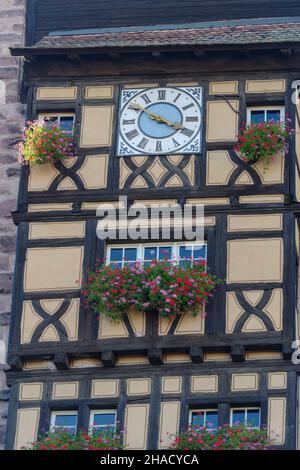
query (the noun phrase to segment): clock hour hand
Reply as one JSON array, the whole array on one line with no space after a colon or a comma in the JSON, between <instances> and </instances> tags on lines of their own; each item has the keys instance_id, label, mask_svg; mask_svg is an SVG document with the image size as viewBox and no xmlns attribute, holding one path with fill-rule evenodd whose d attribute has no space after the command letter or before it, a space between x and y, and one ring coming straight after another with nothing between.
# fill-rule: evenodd
<instances>
[{"instance_id":1,"label":"clock hour hand","mask_svg":"<svg viewBox=\"0 0 300 470\"><path fill-rule=\"evenodd\" d=\"M149 117L159 123L163 123L178 130L184 127L179 123L176 123L165 118L155 113L149 111L143 107L138 104L131 104L130 106L131 108L136 110L140 110L144 112L149 115Z\"/></svg>"}]
</instances>

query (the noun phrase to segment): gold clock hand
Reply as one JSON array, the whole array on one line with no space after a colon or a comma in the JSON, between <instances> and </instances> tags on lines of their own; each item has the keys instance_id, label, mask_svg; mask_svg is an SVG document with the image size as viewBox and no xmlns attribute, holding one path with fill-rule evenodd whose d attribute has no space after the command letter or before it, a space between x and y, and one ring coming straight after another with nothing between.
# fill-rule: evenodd
<instances>
[{"instance_id":1,"label":"gold clock hand","mask_svg":"<svg viewBox=\"0 0 300 470\"><path fill-rule=\"evenodd\" d=\"M155 120L159 123L164 123L171 127L173 127L177 130L178 130L184 127L179 123L174 122L154 113L149 111L140 105L138 104L132 104L129 106L133 109L136 109L141 110L150 116L151 119Z\"/></svg>"}]
</instances>

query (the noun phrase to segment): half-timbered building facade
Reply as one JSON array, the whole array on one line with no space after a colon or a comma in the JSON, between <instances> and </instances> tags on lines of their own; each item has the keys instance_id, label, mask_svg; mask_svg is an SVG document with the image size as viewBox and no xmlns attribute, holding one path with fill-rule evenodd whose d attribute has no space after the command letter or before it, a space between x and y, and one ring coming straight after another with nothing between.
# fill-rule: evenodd
<instances>
[{"instance_id":1,"label":"half-timbered building facade","mask_svg":"<svg viewBox=\"0 0 300 470\"><path fill-rule=\"evenodd\" d=\"M297 447L297 366L292 363L292 344L297 338L297 273L299 240L297 220L300 196L300 153L299 108L296 82L299 78L300 18L252 18L245 19L208 18L192 24L162 21L160 26L135 26L111 23L111 28L80 29L80 20L59 31L45 31L29 38L27 47L12 49L12 55L25 57L22 95L27 104L28 119L50 118L59 122L66 132L75 132L76 157L63 162L22 169L17 211L12 214L18 231L15 278L7 379L11 390L6 447L19 449L42 433L66 423L69 427L86 429L96 423L111 424L117 421L126 429L125 444L128 449L155 449L168 447L171 434L197 419L198 413L216 426L251 418L257 427L267 425L277 448L293 449ZM100 240L96 235L98 205L104 203L118 205L120 196L127 196L127 209L140 203L188 204L196 213L196 205L204 205L205 240L202 249L210 270L225 281L225 287L217 291L208 304L206 317L185 314L171 321L155 315L128 313L122 322L114 323L83 307L82 288L89 267L95 266L97 259L120 260L130 252L131 259L146 259L148 248L155 257L162 246L177 255L183 250L197 250L195 243L174 238L172 226L170 240ZM267 170L260 161L250 165L240 159L234 148L240 129L252 120L284 119L288 113L295 129L287 155L278 157ZM147 135L147 128L136 128L131 112L142 115L149 104L159 102L172 107L178 94L179 108L192 128L188 134L174 138L173 128L162 136ZM41 12L35 26L29 14L29 27L36 32L45 28L45 19ZM138 103L139 109L126 111L127 104Z\"/></svg>"}]
</instances>

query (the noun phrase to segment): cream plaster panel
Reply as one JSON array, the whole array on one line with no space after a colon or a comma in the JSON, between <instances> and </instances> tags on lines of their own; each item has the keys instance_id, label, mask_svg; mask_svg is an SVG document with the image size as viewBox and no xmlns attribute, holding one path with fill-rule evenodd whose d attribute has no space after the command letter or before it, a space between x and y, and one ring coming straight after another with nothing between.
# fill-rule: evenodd
<instances>
[{"instance_id":1,"label":"cream plaster panel","mask_svg":"<svg viewBox=\"0 0 300 470\"><path fill-rule=\"evenodd\" d=\"M48 314L52 315L60 308L62 304L64 299L41 299L40 302L43 308Z\"/></svg>"},{"instance_id":2,"label":"cream plaster panel","mask_svg":"<svg viewBox=\"0 0 300 470\"><path fill-rule=\"evenodd\" d=\"M85 221L79 221L77 222L34 222L29 224L29 240L47 239L74 238L84 238L85 234Z\"/></svg>"},{"instance_id":3,"label":"cream plaster panel","mask_svg":"<svg viewBox=\"0 0 300 470\"><path fill-rule=\"evenodd\" d=\"M18 450L29 445L37 439L38 428L39 422L40 412L40 408L26 408L22 409L19 409L17 414L16 433L15 440L15 444L14 449Z\"/></svg>"},{"instance_id":4,"label":"cream plaster panel","mask_svg":"<svg viewBox=\"0 0 300 470\"><path fill-rule=\"evenodd\" d=\"M124 157L119 159L120 165L120 172L119 183L119 187L122 189L128 177L131 173L132 172L130 168L126 165Z\"/></svg>"},{"instance_id":5,"label":"cream plaster panel","mask_svg":"<svg viewBox=\"0 0 300 470\"><path fill-rule=\"evenodd\" d=\"M286 410L286 398L282 397L273 397L268 399L268 430L270 437L272 440L272 444L276 445L280 445L284 444L285 440L285 432Z\"/></svg>"},{"instance_id":6,"label":"cream plaster panel","mask_svg":"<svg viewBox=\"0 0 300 470\"><path fill-rule=\"evenodd\" d=\"M182 377L162 377L162 393L169 394L177 393L181 393L182 387Z\"/></svg>"},{"instance_id":7,"label":"cream plaster panel","mask_svg":"<svg viewBox=\"0 0 300 470\"><path fill-rule=\"evenodd\" d=\"M275 351L267 351L261 350L263 351L246 351L246 360L278 360L282 359L282 353Z\"/></svg>"},{"instance_id":8,"label":"cream plaster panel","mask_svg":"<svg viewBox=\"0 0 300 470\"><path fill-rule=\"evenodd\" d=\"M187 199L186 202L187 205L229 205L230 203L230 199L225 197L223 198L195 198Z\"/></svg>"},{"instance_id":9,"label":"cream plaster panel","mask_svg":"<svg viewBox=\"0 0 300 470\"><path fill-rule=\"evenodd\" d=\"M221 142L236 141L238 132L238 113L232 110L238 111L239 107L239 102L236 100L229 100L229 102L223 101L209 101L207 104L207 128L206 137L208 142ZM231 108L229 105L230 102Z\"/></svg>"},{"instance_id":10,"label":"cream plaster panel","mask_svg":"<svg viewBox=\"0 0 300 470\"><path fill-rule=\"evenodd\" d=\"M19 400L29 401L36 400L41 400L43 391L43 383L22 383L20 384L19 395Z\"/></svg>"},{"instance_id":11,"label":"cream plaster panel","mask_svg":"<svg viewBox=\"0 0 300 470\"><path fill-rule=\"evenodd\" d=\"M92 210L96 211L98 208L105 209L103 208L107 208L109 209L113 207L116 209L124 208L124 204L120 204L119 206L119 201L109 201L105 202L101 201L102 202L83 202L82 205L82 210Z\"/></svg>"},{"instance_id":12,"label":"cream plaster panel","mask_svg":"<svg viewBox=\"0 0 300 470\"><path fill-rule=\"evenodd\" d=\"M231 176L233 172L238 166L231 160L228 152L223 150L218 150L216 151L208 151L206 159L207 163L206 180L206 185L227 185Z\"/></svg>"},{"instance_id":13,"label":"cream plaster panel","mask_svg":"<svg viewBox=\"0 0 300 470\"><path fill-rule=\"evenodd\" d=\"M77 95L77 87L39 87L37 90L37 100L75 100Z\"/></svg>"},{"instance_id":14,"label":"cream plaster panel","mask_svg":"<svg viewBox=\"0 0 300 470\"><path fill-rule=\"evenodd\" d=\"M139 379L128 379L127 382L127 393L129 396L144 395L149 395L151 391L151 379L149 378L143 378Z\"/></svg>"},{"instance_id":15,"label":"cream plaster panel","mask_svg":"<svg viewBox=\"0 0 300 470\"><path fill-rule=\"evenodd\" d=\"M29 204L28 207L28 212L34 213L37 212L49 212L56 211L54 212L61 211L71 211L72 209L73 204L71 203L50 203L46 204Z\"/></svg>"},{"instance_id":16,"label":"cream plaster panel","mask_svg":"<svg viewBox=\"0 0 300 470\"><path fill-rule=\"evenodd\" d=\"M179 187L183 186L182 180L176 175L173 175L168 181L165 185L165 187Z\"/></svg>"},{"instance_id":17,"label":"cream plaster panel","mask_svg":"<svg viewBox=\"0 0 300 470\"><path fill-rule=\"evenodd\" d=\"M150 200L134 200L133 206L136 207L140 207L144 206L147 207L168 206L172 206L177 204L178 203L177 199L154 199Z\"/></svg>"},{"instance_id":18,"label":"cream plaster panel","mask_svg":"<svg viewBox=\"0 0 300 470\"><path fill-rule=\"evenodd\" d=\"M256 290L254 291L243 291L243 293L246 299L250 305L255 306L257 305L262 298L264 293L264 291L262 290Z\"/></svg>"},{"instance_id":19,"label":"cream plaster panel","mask_svg":"<svg viewBox=\"0 0 300 470\"><path fill-rule=\"evenodd\" d=\"M130 308L127 312L128 318L136 336L144 336L146 331L146 316L145 312L141 312L137 310L134 308Z\"/></svg>"},{"instance_id":20,"label":"cream plaster panel","mask_svg":"<svg viewBox=\"0 0 300 470\"><path fill-rule=\"evenodd\" d=\"M256 170L259 175L261 179L263 184L267 185L274 184L279 184L284 182L284 168L285 156L286 155L282 154L277 156L266 171L264 161L260 160L251 167Z\"/></svg>"},{"instance_id":21,"label":"cream plaster panel","mask_svg":"<svg viewBox=\"0 0 300 470\"><path fill-rule=\"evenodd\" d=\"M49 360L27 360L29 361L25 361L23 366L23 370L48 370L56 370L56 368L53 362Z\"/></svg>"},{"instance_id":22,"label":"cream plaster panel","mask_svg":"<svg viewBox=\"0 0 300 470\"><path fill-rule=\"evenodd\" d=\"M139 356L135 355L137 356L119 356L116 361L116 364L120 366L128 365L132 365L149 364L149 360L147 356Z\"/></svg>"},{"instance_id":23,"label":"cream plaster panel","mask_svg":"<svg viewBox=\"0 0 300 470\"><path fill-rule=\"evenodd\" d=\"M250 80L246 81L246 93L265 93L280 92L284 92L286 87L286 83L285 79L270 79L266 80Z\"/></svg>"},{"instance_id":24,"label":"cream plaster panel","mask_svg":"<svg viewBox=\"0 0 300 470\"><path fill-rule=\"evenodd\" d=\"M282 214L270 214L254 215L249 214L245 215L228 215L228 232L232 232L239 231L237 232L254 231L269 231L282 230L283 227L282 222Z\"/></svg>"},{"instance_id":25,"label":"cream plaster panel","mask_svg":"<svg viewBox=\"0 0 300 470\"><path fill-rule=\"evenodd\" d=\"M72 299L69 308L61 318L60 321L62 322L66 329L68 334L68 340L70 341L74 341L78 340L79 317L80 305L80 299Z\"/></svg>"},{"instance_id":26,"label":"cream plaster panel","mask_svg":"<svg viewBox=\"0 0 300 470\"><path fill-rule=\"evenodd\" d=\"M181 87L187 87L192 86L190 87L199 86L199 82L174 82L172 83L168 83L167 86L173 87L171 86L178 87L176 86Z\"/></svg>"},{"instance_id":27,"label":"cream plaster panel","mask_svg":"<svg viewBox=\"0 0 300 470\"><path fill-rule=\"evenodd\" d=\"M147 444L148 424L149 408L149 404L134 404L126 406L125 417L125 427L126 431L125 438L125 445L126 449L135 450L141 450L146 448Z\"/></svg>"},{"instance_id":28,"label":"cream plaster panel","mask_svg":"<svg viewBox=\"0 0 300 470\"><path fill-rule=\"evenodd\" d=\"M161 317L160 315L159 319L159 323L158 334L161 336L167 335L171 326L171 325L173 321L174 320L167 317Z\"/></svg>"},{"instance_id":29,"label":"cream plaster panel","mask_svg":"<svg viewBox=\"0 0 300 470\"><path fill-rule=\"evenodd\" d=\"M226 295L226 333L232 333L238 320L244 312L237 300L234 292L227 292Z\"/></svg>"},{"instance_id":30,"label":"cream plaster panel","mask_svg":"<svg viewBox=\"0 0 300 470\"><path fill-rule=\"evenodd\" d=\"M247 171L243 171L240 175L236 181L235 185L253 185L254 183L251 177Z\"/></svg>"},{"instance_id":31,"label":"cream plaster panel","mask_svg":"<svg viewBox=\"0 0 300 470\"><path fill-rule=\"evenodd\" d=\"M32 336L36 328L39 324L43 322L43 319L37 314L33 308L31 301L25 301L23 304L23 308L21 324L21 344L31 343Z\"/></svg>"},{"instance_id":32,"label":"cream plaster panel","mask_svg":"<svg viewBox=\"0 0 300 470\"><path fill-rule=\"evenodd\" d=\"M232 361L230 353L222 352L206 352L208 353L204 353L204 361L207 362L230 362Z\"/></svg>"},{"instance_id":33,"label":"cream plaster panel","mask_svg":"<svg viewBox=\"0 0 300 470\"><path fill-rule=\"evenodd\" d=\"M66 168L70 168L77 162L78 158L79 157L75 156L73 157L66 157L61 160L61 161ZM73 116L73 113L70 114Z\"/></svg>"},{"instance_id":34,"label":"cream plaster panel","mask_svg":"<svg viewBox=\"0 0 300 470\"><path fill-rule=\"evenodd\" d=\"M211 82L209 85L209 94L213 95L214 94L223 94L227 95L232 94L237 94L238 92L238 81L222 81L218 82Z\"/></svg>"},{"instance_id":35,"label":"cream plaster panel","mask_svg":"<svg viewBox=\"0 0 300 470\"><path fill-rule=\"evenodd\" d=\"M144 88L158 87L160 85L157 83L137 83L139 84L134 83L132 84L125 84L124 87L126 89Z\"/></svg>"},{"instance_id":36,"label":"cream plaster panel","mask_svg":"<svg viewBox=\"0 0 300 470\"><path fill-rule=\"evenodd\" d=\"M85 92L85 98L88 99L111 99L113 96L114 87L112 86L87 86Z\"/></svg>"},{"instance_id":37,"label":"cream plaster panel","mask_svg":"<svg viewBox=\"0 0 300 470\"><path fill-rule=\"evenodd\" d=\"M111 320L104 315L100 315L99 330L98 338L109 338L128 337L129 335L125 325L123 321L115 322Z\"/></svg>"},{"instance_id":38,"label":"cream plaster panel","mask_svg":"<svg viewBox=\"0 0 300 470\"><path fill-rule=\"evenodd\" d=\"M287 373L285 372L275 372L273 373L269 373L268 376L268 388L271 389L286 389L287 387Z\"/></svg>"},{"instance_id":39,"label":"cream plaster panel","mask_svg":"<svg viewBox=\"0 0 300 470\"><path fill-rule=\"evenodd\" d=\"M284 196L282 195L276 195L266 194L268 195L240 196L239 201L241 203L251 203L258 204L277 203L283 203L284 201Z\"/></svg>"},{"instance_id":40,"label":"cream plaster panel","mask_svg":"<svg viewBox=\"0 0 300 470\"><path fill-rule=\"evenodd\" d=\"M194 393L216 393L218 390L218 376L214 375L204 375L202 376L192 376L191 379L191 392Z\"/></svg>"},{"instance_id":41,"label":"cream plaster panel","mask_svg":"<svg viewBox=\"0 0 300 470\"><path fill-rule=\"evenodd\" d=\"M78 382L55 382L53 385L53 389L52 398L54 399L58 399L77 398L78 396L78 392L79 386Z\"/></svg>"},{"instance_id":42,"label":"cream plaster panel","mask_svg":"<svg viewBox=\"0 0 300 470\"><path fill-rule=\"evenodd\" d=\"M251 315L247 320L244 325L242 329L242 332L248 332L246 333L254 332L258 332L267 331L267 329L264 324L262 320L254 315Z\"/></svg>"},{"instance_id":43,"label":"cream plaster panel","mask_svg":"<svg viewBox=\"0 0 300 470\"><path fill-rule=\"evenodd\" d=\"M82 124L80 140L80 147L106 147L111 145L113 122L113 105L104 105L102 106L84 106L82 116Z\"/></svg>"},{"instance_id":44,"label":"cream plaster panel","mask_svg":"<svg viewBox=\"0 0 300 470\"><path fill-rule=\"evenodd\" d=\"M70 368L80 368L99 367L103 367L103 363L102 362L99 358L93 357L88 358L84 357L82 358L74 358L70 360Z\"/></svg>"},{"instance_id":45,"label":"cream plaster panel","mask_svg":"<svg viewBox=\"0 0 300 470\"><path fill-rule=\"evenodd\" d=\"M201 311L197 316L193 316L192 313L187 312L187 313L182 314L179 321L177 326L174 332L175 335L192 334L204 334L205 324L204 313L204 309L202 309L202 313Z\"/></svg>"},{"instance_id":46,"label":"cream plaster panel","mask_svg":"<svg viewBox=\"0 0 300 470\"><path fill-rule=\"evenodd\" d=\"M277 238L261 239L258 238L254 239L249 239L231 240L227 242L227 248L228 252L227 261L227 281L230 283L257 282L281 282L283 269L283 242L281 238Z\"/></svg>"},{"instance_id":47,"label":"cream plaster panel","mask_svg":"<svg viewBox=\"0 0 300 470\"><path fill-rule=\"evenodd\" d=\"M150 174L154 181L156 185L157 185L162 177L166 174L168 170L164 167L158 158L156 157L153 162L151 166L148 168L147 172Z\"/></svg>"},{"instance_id":48,"label":"cream plaster panel","mask_svg":"<svg viewBox=\"0 0 300 470\"><path fill-rule=\"evenodd\" d=\"M86 157L83 166L77 172L81 179L84 185L85 189L101 189L107 187L108 163L109 155L105 154L100 154L98 155L90 155Z\"/></svg>"},{"instance_id":49,"label":"cream plaster panel","mask_svg":"<svg viewBox=\"0 0 300 470\"><path fill-rule=\"evenodd\" d=\"M46 163L42 165L34 165L30 166L29 171L28 187L28 191L32 192L35 191L47 191L54 180L60 173L51 163Z\"/></svg>"},{"instance_id":50,"label":"cream plaster panel","mask_svg":"<svg viewBox=\"0 0 300 470\"><path fill-rule=\"evenodd\" d=\"M131 188L136 189L144 188L148 188L148 186L145 179L141 176L137 176L133 182L131 186Z\"/></svg>"},{"instance_id":51,"label":"cream plaster panel","mask_svg":"<svg viewBox=\"0 0 300 470\"><path fill-rule=\"evenodd\" d=\"M83 255L84 251L83 247L45 247L41 248L28 248L25 265L24 282L24 289L26 292L30 291L34 292L43 291L52 291L74 289L79 289L81 285Z\"/></svg>"},{"instance_id":52,"label":"cream plaster panel","mask_svg":"<svg viewBox=\"0 0 300 470\"><path fill-rule=\"evenodd\" d=\"M58 186L57 190L59 191L70 190L77 190L77 188L73 180L69 177L65 177Z\"/></svg>"},{"instance_id":53,"label":"cream plaster panel","mask_svg":"<svg viewBox=\"0 0 300 470\"><path fill-rule=\"evenodd\" d=\"M232 374L231 386L231 390L234 391L240 392L241 391L251 391L258 390L258 374Z\"/></svg>"},{"instance_id":54,"label":"cream plaster panel","mask_svg":"<svg viewBox=\"0 0 300 470\"><path fill-rule=\"evenodd\" d=\"M56 329L53 325L49 325L43 332L39 340L39 342L44 342L59 341L59 337L58 333Z\"/></svg>"},{"instance_id":55,"label":"cream plaster panel","mask_svg":"<svg viewBox=\"0 0 300 470\"><path fill-rule=\"evenodd\" d=\"M193 185L195 181L195 158L193 154L189 162L183 170L183 171L188 177L190 181L191 182L189 183Z\"/></svg>"},{"instance_id":56,"label":"cream plaster panel","mask_svg":"<svg viewBox=\"0 0 300 470\"><path fill-rule=\"evenodd\" d=\"M159 448L166 449L169 447L173 439L173 435L178 431L180 414L180 401L165 402L161 403L160 419L159 440Z\"/></svg>"},{"instance_id":57,"label":"cream plaster panel","mask_svg":"<svg viewBox=\"0 0 300 470\"><path fill-rule=\"evenodd\" d=\"M167 363L186 363L191 362L191 359L189 354L185 353L166 353L164 356L164 362Z\"/></svg>"},{"instance_id":58,"label":"cream plaster panel","mask_svg":"<svg viewBox=\"0 0 300 470\"><path fill-rule=\"evenodd\" d=\"M117 379L110 379L112 380L106 379L108 380L93 380L92 383L92 389L91 394L92 398L111 397L117 397L119 394L119 380Z\"/></svg>"},{"instance_id":59,"label":"cream plaster panel","mask_svg":"<svg viewBox=\"0 0 300 470\"><path fill-rule=\"evenodd\" d=\"M268 316L271 320L273 324L276 331L281 331L283 328L283 290L281 289L274 289L273 291L269 302L263 310Z\"/></svg>"}]
</instances>

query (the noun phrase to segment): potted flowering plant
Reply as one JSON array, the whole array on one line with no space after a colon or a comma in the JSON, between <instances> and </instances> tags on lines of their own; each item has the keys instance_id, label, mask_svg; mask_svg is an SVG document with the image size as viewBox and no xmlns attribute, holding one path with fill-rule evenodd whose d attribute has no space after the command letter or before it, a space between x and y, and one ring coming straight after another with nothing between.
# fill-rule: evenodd
<instances>
[{"instance_id":1,"label":"potted flowering plant","mask_svg":"<svg viewBox=\"0 0 300 470\"><path fill-rule=\"evenodd\" d=\"M92 306L95 312L103 314L114 320L120 320L126 311L133 306L139 311L157 311L161 316L174 318L179 314L189 311L196 316L199 312L201 306L205 304L212 295L215 287L222 282L216 276L206 273L206 261L192 261L179 266L172 261L153 261L144 265L138 262L120 267L112 265L99 266L95 271L90 271L83 292L86 304Z\"/></svg>"},{"instance_id":2,"label":"potted flowering plant","mask_svg":"<svg viewBox=\"0 0 300 470\"><path fill-rule=\"evenodd\" d=\"M124 448L122 443L123 439L122 433L117 434L111 430L107 430L100 432L95 432L89 433L81 431L75 435L65 430L59 430L54 433L49 433L44 437L40 437L34 442L32 442L30 446L23 448L23 450L96 450L120 450Z\"/></svg>"},{"instance_id":3,"label":"potted flowering plant","mask_svg":"<svg viewBox=\"0 0 300 470\"><path fill-rule=\"evenodd\" d=\"M247 425L237 424L230 427L229 425L220 426L217 430L211 430L205 427L200 427L190 426L186 429L178 433L171 444L169 449L186 450L213 450L217 451L224 450L271 450L271 443L266 429L249 428Z\"/></svg>"},{"instance_id":4,"label":"potted flowering plant","mask_svg":"<svg viewBox=\"0 0 300 470\"><path fill-rule=\"evenodd\" d=\"M245 129L242 129L241 134L237 136L238 138L238 142L235 149L244 161L251 164L256 162L261 159L264 163L265 171L269 166L271 161L275 159L277 155L284 153L287 154L289 147L289 138L294 131L290 127L290 119L287 117L286 122L276 122L272 120L266 122L254 123L247 125Z\"/></svg>"},{"instance_id":5,"label":"potted flowering plant","mask_svg":"<svg viewBox=\"0 0 300 470\"><path fill-rule=\"evenodd\" d=\"M18 160L23 165L40 165L49 162L59 161L65 158L74 156L73 151L74 147L73 142L73 138L65 134L58 123L54 123L50 126L46 121L41 122L35 121L31 122L29 121L22 135L22 141L18 145Z\"/></svg>"}]
</instances>

